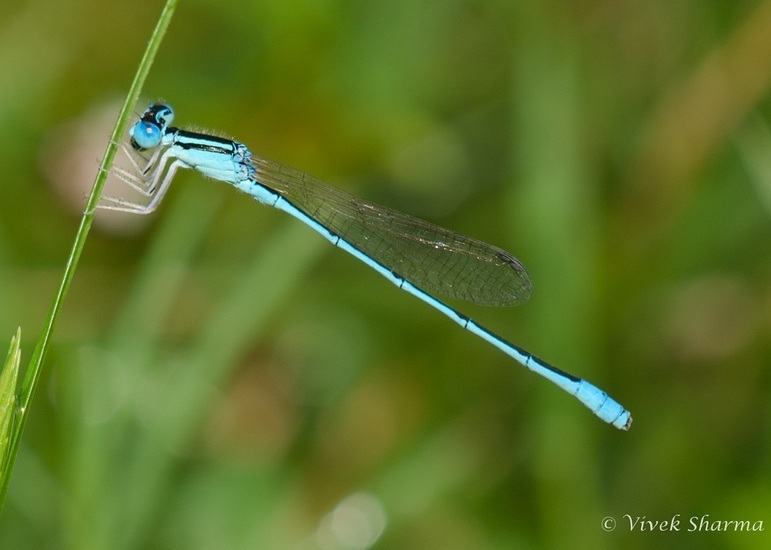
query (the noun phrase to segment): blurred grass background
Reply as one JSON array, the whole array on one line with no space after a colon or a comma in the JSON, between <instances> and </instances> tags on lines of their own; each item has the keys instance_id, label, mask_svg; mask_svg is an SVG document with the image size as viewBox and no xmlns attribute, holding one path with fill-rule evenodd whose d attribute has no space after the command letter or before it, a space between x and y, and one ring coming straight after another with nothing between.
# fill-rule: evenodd
<instances>
[{"instance_id":1,"label":"blurred grass background","mask_svg":"<svg viewBox=\"0 0 771 550\"><path fill-rule=\"evenodd\" d=\"M195 174L180 174L161 210L149 219L100 212L67 301L21 449L0 527L0 548L653 548L768 548L771 523L771 220L771 103L771 1L558 1L458 0L284 1L182 0L144 91L176 106L178 123L227 132L263 156L301 168L349 191L501 246L517 255L530 270L535 290L530 303L513 310L455 304L489 329L611 392L636 418L629 434L604 425L573 400L385 281L293 220ZM27 361L55 290L112 123L161 7L161 1L5 0L0 10L0 340L23 328L23 364ZM763 533L687 533L689 517L764 522ZM659 521L681 515L681 533L632 532L625 514ZM601 528L605 515L619 522L611 534Z\"/></svg>"}]
</instances>

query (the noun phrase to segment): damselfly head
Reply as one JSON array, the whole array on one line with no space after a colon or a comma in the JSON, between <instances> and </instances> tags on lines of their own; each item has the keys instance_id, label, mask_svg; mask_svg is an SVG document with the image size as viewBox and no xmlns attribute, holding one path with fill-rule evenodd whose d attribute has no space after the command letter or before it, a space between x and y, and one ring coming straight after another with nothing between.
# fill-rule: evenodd
<instances>
[{"instance_id":1,"label":"damselfly head","mask_svg":"<svg viewBox=\"0 0 771 550\"><path fill-rule=\"evenodd\" d=\"M142 151L157 147L161 142L167 126L172 123L174 116L174 111L170 105L163 103L150 104L138 122L133 125L129 132L131 139L131 144L134 149L138 151Z\"/></svg>"}]
</instances>

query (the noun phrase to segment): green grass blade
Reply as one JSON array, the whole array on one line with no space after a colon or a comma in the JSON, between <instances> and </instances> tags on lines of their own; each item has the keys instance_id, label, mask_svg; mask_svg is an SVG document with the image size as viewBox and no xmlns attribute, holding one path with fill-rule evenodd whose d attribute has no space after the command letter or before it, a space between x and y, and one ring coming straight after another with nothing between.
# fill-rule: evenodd
<instances>
[{"instance_id":1,"label":"green grass blade","mask_svg":"<svg viewBox=\"0 0 771 550\"><path fill-rule=\"evenodd\" d=\"M19 327L12 340L6 360L0 375L0 475L3 476L0 481L4 483L9 455L10 443L14 417L16 410L16 387L20 362L20 336L21 330Z\"/></svg>"},{"instance_id":2,"label":"green grass blade","mask_svg":"<svg viewBox=\"0 0 771 550\"><path fill-rule=\"evenodd\" d=\"M145 81L177 4L177 0L167 0L136 73L116 123L88 200L86 210L81 220L63 275L26 372L18 400L18 415L10 436L7 461L0 472L0 511L4 502L9 480L29 410L29 406L38 384L42 370L42 365L48 352L53 331L86 241L100 196L118 148L118 144L128 128L131 112L138 99Z\"/></svg>"}]
</instances>

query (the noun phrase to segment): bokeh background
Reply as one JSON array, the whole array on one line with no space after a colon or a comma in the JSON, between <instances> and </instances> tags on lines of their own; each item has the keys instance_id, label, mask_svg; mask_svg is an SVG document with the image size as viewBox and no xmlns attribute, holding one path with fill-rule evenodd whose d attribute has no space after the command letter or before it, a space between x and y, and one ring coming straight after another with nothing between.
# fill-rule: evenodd
<instances>
[{"instance_id":1,"label":"bokeh background","mask_svg":"<svg viewBox=\"0 0 771 550\"><path fill-rule=\"evenodd\" d=\"M19 456L0 525L0 548L508 549L513 548L768 548L771 540L771 101L771 2L755 0L546 0L182 0L145 89L147 99L173 102L179 125L213 129L238 138L258 154L301 168L364 198L393 207L509 249L526 264L535 284L532 299L516 309L453 304L482 324L542 357L607 389L636 419L628 434L605 425L568 396L373 273L286 215L258 205L224 184L181 173L158 214L143 218L99 212L65 305ZM0 12L0 340L7 342L21 325L25 365L51 302L118 108L161 8L162 1L2 0ZM687 532L703 519L763 522L764 532ZM664 521L680 517L679 531L644 532L628 518Z\"/></svg>"}]
</instances>

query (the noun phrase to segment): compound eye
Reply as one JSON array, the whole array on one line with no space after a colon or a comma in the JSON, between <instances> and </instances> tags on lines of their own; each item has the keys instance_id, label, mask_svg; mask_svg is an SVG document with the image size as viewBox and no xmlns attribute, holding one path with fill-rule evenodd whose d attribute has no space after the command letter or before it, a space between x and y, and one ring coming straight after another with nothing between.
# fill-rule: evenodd
<instances>
[{"instance_id":1,"label":"compound eye","mask_svg":"<svg viewBox=\"0 0 771 550\"><path fill-rule=\"evenodd\" d=\"M140 120L134 124L130 130L131 142L133 147L138 150L152 149L160 144L162 137L162 132L159 126L154 123L150 123Z\"/></svg>"}]
</instances>

